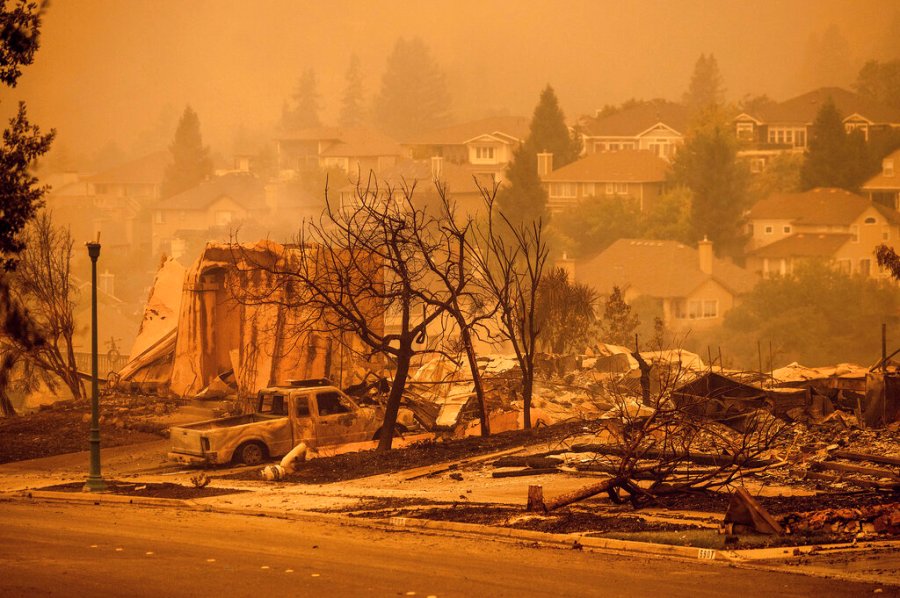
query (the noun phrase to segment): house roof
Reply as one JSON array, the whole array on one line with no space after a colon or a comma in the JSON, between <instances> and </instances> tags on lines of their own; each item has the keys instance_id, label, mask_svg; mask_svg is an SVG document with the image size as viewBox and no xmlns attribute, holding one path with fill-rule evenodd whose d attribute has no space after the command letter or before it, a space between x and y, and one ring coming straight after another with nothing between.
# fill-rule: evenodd
<instances>
[{"instance_id":1,"label":"house roof","mask_svg":"<svg viewBox=\"0 0 900 598\"><path fill-rule=\"evenodd\" d=\"M854 236L849 234L829 233L813 234L797 233L769 244L750 252L752 256L759 258L815 257L831 257L848 241Z\"/></svg>"},{"instance_id":2,"label":"house roof","mask_svg":"<svg viewBox=\"0 0 900 598\"><path fill-rule=\"evenodd\" d=\"M440 180L445 183L450 194L480 193L475 185L473 177L477 177L481 185L491 186L491 174L499 175L502 171L500 167L493 169L487 166L482 166L467 164L458 164L443 160L441 166L441 173ZM397 162L394 166L378 173L379 184L399 185L404 182L408 184L416 183L420 190L425 191L426 186L429 191L433 189L432 160L416 160L406 159ZM347 188L353 185L348 184Z\"/></svg>"},{"instance_id":3,"label":"house roof","mask_svg":"<svg viewBox=\"0 0 900 598\"><path fill-rule=\"evenodd\" d=\"M404 145L462 145L471 140L486 134L498 134L522 141L526 138L529 132L530 122L526 117L516 116L500 116L471 121L428 131L403 142Z\"/></svg>"},{"instance_id":4,"label":"house roof","mask_svg":"<svg viewBox=\"0 0 900 598\"><path fill-rule=\"evenodd\" d=\"M757 113L747 114L767 124L782 123L796 123L809 124L813 123L822 105L831 97L836 107L845 119L854 114L862 116L874 123L900 123L900 111L882 105L862 98L857 94L839 87L823 87L779 103L762 107Z\"/></svg>"},{"instance_id":5,"label":"house roof","mask_svg":"<svg viewBox=\"0 0 900 598\"><path fill-rule=\"evenodd\" d=\"M356 157L399 156L403 154L403 150L395 140L376 131L369 129L347 129L340 132L340 135L333 144L324 149L320 154L321 157L346 157L351 158Z\"/></svg>"},{"instance_id":6,"label":"house roof","mask_svg":"<svg viewBox=\"0 0 900 598\"><path fill-rule=\"evenodd\" d=\"M163 178L165 169L173 157L168 151L160 151L129 161L88 177L84 180L97 184L160 184Z\"/></svg>"},{"instance_id":7,"label":"house roof","mask_svg":"<svg viewBox=\"0 0 900 598\"><path fill-rule=\"evenodd\" d=\"M734 294L748 293L757 282L756 276L744 269L724 260L713 257L712 276L700 271L698 250L674 241L630 239L620 239L595 257L576 264L576 277L579 282L590 285L602 292L607 292L615 285L623 289L633 288L642 294L660 298L686 297L706 281L713 280Z\"/></svg>"},{"instance_id":8,"label":"house roof","mask_svg":"<svg viewBox=\"0 0 900 598\"><path fill-rule=\"evenodd\" d=\"M595 137L634 137L661 123L678 132L683 134L687 126L689 117L688 110L685 106L667 101L655 101L631 107L606 117L588 118L583 121L585 135Z\"/></svg>"},{"instance_id":9,"label":"house roof","mask_svg":"<svg viewBox=\"0 0 900 598\"><path fill-rule=\"evenodd\" d=\"M228 197L243 207L248 210L259 210L265 208L265 194L264 185L253 175L246 173L234 173L213 178L203 182L190 189L161 201L156 204L155 209L164 210L202 210L217 200L223 197Z\"/></svg>"},{"instance_id":10,"label":"house roof","mask_svg":"<svg viewBox=\"0 0 900 598\"><path fill-rule=\"evenodd\" d=\"M894 176L885 176L883 170L868 180L861 188L865 190L878 190L882 189L889 190L900 190L900 148L887 156L883 159L894 161Z\"/></svg>"},{"instance_id":11,"label":"house roof","mask_svg":"<svg viewBox=\"0 0 900 598\"><path fill-rule=\"evenodd\" d=\"M867 208L874 207L891 223L900 223L900 213L870 201L856 194L838 188L817 188L809 191L797 193L776 193L756 203L751 209L748 215L749 220L786 220L793 223L812 226L819 225L837 225L850 226Z\"/></svg>"},{"instance_id":12,"label":"house roof","mask_svg":"<svg viewBox=\"0 0 900 598\"><path fill-rule=\"evenodd\" d=\"M613 152L600 152L588 155L549 173L543 180L549 182L660 182L665 181L669 166L665 160L646 150L622 150Z\"/></svg>"}]
</instances>

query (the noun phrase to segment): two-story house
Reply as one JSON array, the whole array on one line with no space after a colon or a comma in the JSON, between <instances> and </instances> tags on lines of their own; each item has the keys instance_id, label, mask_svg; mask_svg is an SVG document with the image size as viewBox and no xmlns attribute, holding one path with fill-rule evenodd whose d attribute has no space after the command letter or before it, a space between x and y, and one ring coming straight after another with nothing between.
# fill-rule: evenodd
<instances>
[{"instance_id":1,"label":"two-story house","mask_svg":"<svg viewBox=\"0 0 900 598\"><path fill-rule=\"evenodd\" d=\"M871 201L900 211L900 171L900 148L882 159L881 172L864 183L861 188Z\"/></svg>"},{"instance_id":2,"label":"two-story house","mask_svg":"<svg viewBox=\"0 0 900 598\"><path fill-rule=\"evenodd\" d=\"M656 100L651 102L640 103L607 116L602 116L598 113L595 117L582 119L579 124L586 154L624 150L646 150L666 160L671 160L683 142L689 119L688 109L683 105L661 100Z\"/></svg>"},{"instance_id":3,"label":"two-story house","mask_svg":"<svg viewBox=\"0 0 900 598\"><path fill-rule=\"evenodd\" d=\"M530 123L527 118L515 116L504 116L481 119L441 128L426 132L402 143L411 158L415 160L428 160L433 157L442 157L445 164L465 164L476 166L479 173L500 175L512 159L514 150L521 144L528 135Z\"/></svg>"},{"instance_id":4,"label":"two-story house","mask_svg":"<svg viewBox=\"0 0 900 598\"><path fill-rule=\"evenodd\" d=\"M637 201L641 211L648 210L665 190L669 162L648 150L624 150L593 153L556 170L552 170L552 154L538 154L538 173L548 194L548 208L553 214L578 204L588 198L604 196L629 197Z\"/></svg>"},{"instance_id":5,"label":"two-story house","mask_svg":"<svg viewBox=\"0 0 900 598\"><path fill-rule=\"evenodd\" d=\"M192 188L158 202L153 210L152 231L152 250L154 254L165 252L173 257L181 257L192 243L201 245L212 240L227 241L233 227L241 223L260 221L267 211L265 186L254 176L248 173L237 173L209 179Z\"/></svg>"},{"instance_id":6,"label":"two-story house","mask_svg":"<svg viewBox=\"0 0 900 598\"><path fill-rule=\"evenodd\" d=\"M83 177L71 177L67 185L52 189L46 200L47 205L53 212L55 221L70 228L73 238L79 240L96 239L99 233L104 247L127 251L132 250L148 250L150 243L150 225L148 211L159 198L161 184L166 166L172 157L167 151L161 151L122 163L104 171Z\"/></svg>"},{"instance_id":7,"label":"two-story house","mask_svg":"<svg viewBox=\"0 0 900 598\"><path fill-rule=\"evenodd\" d=\"M751 291L759 278L746 270L714 256L712 242L704 240L695 249L674 241L661 240L619 239L598 255L575 265L575 281L593 287L599 294L608 295L616 285L621 289L627 303L639 297L649 297L659 302L665 325L673 331L682 332L711 328L722 323L724 315L740 301L741 296Z\"/></svg>"},{"instance_id":8,"label":"two-story house","mask_svg":"<svg viewBox=\"0 0 900 598\"><path fill-rule=\"evenodd\" d=\"M879 244L895 241L900 233L900 213L892 209L855 194L837 188L819 188L799 193L777 193L756 203L748 213L750 232L747 256L747 269L764 276L787 275L802 261L820 260L832 263L843 272L875 277L884 275L875 264L874 251Z\"/></svg>"},{"instance_id":9,"label":"two-story house","mask_svg":"<svg viewBox=\"0 0 900 598\"><path fill-rule=\"evenodd\" d=\"M823 87L779 103L764 105L752 112L744 112L736 116L733 121L736 135L741 145L739 155L749 160L751 171L760 172L774 155L786 152L802 152L806 150L810 137L810 130L821 108L830 98L843 116L844 127L847 132L859 130L866 139L882 130L900 127L900 111L869 101L850 91L835 87Z\"/></svg>"},{"instance_id":10,"label":"two-story house","mask_svg":"<svg viewBox=\"0 0 900 598\"><path fill-rule=\"evenodd\" d=\"M279 167L285 177L289 178L299 172L304 172L311 168L340 168L349 173L376 171L390 167L404 154L403 149L392 139L373 129L359 128L317 127L282 133L275 141Z\"/></svg>"}]
</instances>

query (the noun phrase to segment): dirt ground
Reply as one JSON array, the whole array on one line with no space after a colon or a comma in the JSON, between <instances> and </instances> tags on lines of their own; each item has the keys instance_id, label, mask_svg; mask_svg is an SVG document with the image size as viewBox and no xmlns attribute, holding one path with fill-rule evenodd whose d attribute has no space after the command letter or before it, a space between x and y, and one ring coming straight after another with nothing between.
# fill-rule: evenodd
<instances>
[{"instance_id":1,"label":"dirt ground","mask_svg":"<svg viewBox=\"0 0 900 598\"><path fill-rule=\"evenodd\" d=\"M9 418L0 418L0 464L87 450L89 445L91 403L87 398L76 401L62 401L44 407L35 413ZM150 398L141 396L122 395L100 397L101 416L100 427L102 446L111 447L133 444L167 437L167 427L152 419L174 411L180 402L175 399Z\"/></svg>"},{"instance_id":2,"label":"dirt ground","mask_svg":"<svg viewBox=\"0 0 900 598\"><path fill-rule=\"evenodd\" d=\"M244 490L215 487L205 487L201 488L170 483L133 483L114 480L105 480L108 493L127 496L178 499L193 499L245 492ZM48 491L83 492L84 482L74 482L41 488L40 490Z\"/></svg>"}]
</instances>

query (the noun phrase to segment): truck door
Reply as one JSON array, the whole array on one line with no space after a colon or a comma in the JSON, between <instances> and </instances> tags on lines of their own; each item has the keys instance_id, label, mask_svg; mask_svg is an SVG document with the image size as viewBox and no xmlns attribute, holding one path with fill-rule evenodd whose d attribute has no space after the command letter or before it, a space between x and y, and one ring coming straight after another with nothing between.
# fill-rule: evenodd
<instances>
[{"instance_id":1,"label":"truck door","mask_svg":"<svg viewBox=\"0 0 900 598\"><path fill-rule=\"evenodd\" d=\"M313 418L310 408L310 393L299 393L291 396L290 405L291 412L290 417L292 423L293 435L293 441L295 446L301 442L305 442L308 446L313 447L318 446Z\"/></svg>"},{"instance_id":2,"label":"truck door","mask_svg":"<svg viewBox=\"0 0 900 598\"><path fill-rule=\"evenodd\" d=\"M356 421L356 406L346 397L339 392L332 390L324 390L315 393L315 404L318 414L315 425L317 438L321 445L341 444L363 440L359 435L358 426L354 425Z\"/></svg>"}]
</instances>

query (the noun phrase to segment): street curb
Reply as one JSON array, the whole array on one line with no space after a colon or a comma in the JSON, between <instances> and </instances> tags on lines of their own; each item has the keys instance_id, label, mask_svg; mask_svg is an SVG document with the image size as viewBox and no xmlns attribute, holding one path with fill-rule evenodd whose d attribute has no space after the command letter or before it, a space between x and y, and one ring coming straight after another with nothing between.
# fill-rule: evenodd
<instances>
[{"instance_id":1,"label":"street curb","mask_svg":"<svg viewBox=\"0 0 900 598\"><path fill-rule=\"evenodd\" d=\"M325 513L314 511L278 511L224 506L183 499L170 499L109 494L44 491L36 490L0 494L13 499L37 499L60 502L167 507L179 507L196 511L249 516L261 516L302 521L337 523L343 525L388 530L448 532L462 535L488 537L499 540L538 542L542 544L574 549L581 548L627 554L642 554L674 558L750 565L757 561L787 560L802 555L848 552L861 553L871 550L885 548L900 549L900 540L868 541L861 543L792 546L735 550L724 550L593 537L581 532L561 534L467 523L419 519L407 517L374 518L368 519L337 513Z\"/></svg>"}]
</instances>

